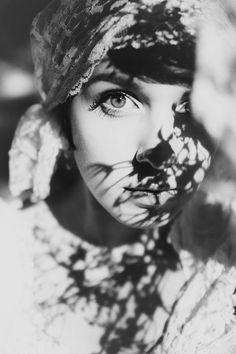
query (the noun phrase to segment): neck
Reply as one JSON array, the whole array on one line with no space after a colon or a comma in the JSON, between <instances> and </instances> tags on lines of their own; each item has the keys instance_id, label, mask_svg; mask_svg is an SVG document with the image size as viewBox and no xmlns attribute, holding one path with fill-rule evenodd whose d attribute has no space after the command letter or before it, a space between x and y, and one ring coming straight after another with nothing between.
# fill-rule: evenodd
<instances>
[{"instance_id":1,"label":"neck","mask_svg":"<svg viewBox=\"0 0 236 354\"><path fill-rule=\"evenodd\" d=\"M96 200L90 193L82 180L80 180L77 184L70 188L70 190L65 194L61 195L57 194L49 198L48 204L53 213L61 225L73 233L91 243L103 246L112 247L132 242L143 232L140 230L125 226L113 218Z\"/></svg>"}]
</instances>

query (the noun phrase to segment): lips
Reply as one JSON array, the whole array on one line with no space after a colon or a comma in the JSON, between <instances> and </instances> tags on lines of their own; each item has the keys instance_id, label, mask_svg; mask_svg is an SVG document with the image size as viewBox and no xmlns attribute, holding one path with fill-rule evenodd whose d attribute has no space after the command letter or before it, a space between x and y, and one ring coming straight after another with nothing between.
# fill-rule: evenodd
<instances>
[{"instance_id":1,"label":"lips","mask_svg":"<svg viewBox=\"0 0 236 354\"><path fill-rule=\"evenodd\" d=\"M136 187L125 187L124 190L130 193L130 197L131 197L135 204L142 208L148 209L152 208L156 208L158 206L160 207L170 199L177 196L179 189L177 188L172 188L168 187L158 188L152 187L154 188L150 188L138 186Z\"/></svg>"},{"instance_id":2,"label":"lips","mask_svg":"<svg viewBox=\"0 0 236 354\"><path fill-rule=\"evenodd\" d=\"M124 190L131 192L142 192L144 193L156 195L160 194L164 192L180 192L185 190L181 188L160 188L156 189L152 188L138 187L124 187Z\"/></svg>"}]
</instances>

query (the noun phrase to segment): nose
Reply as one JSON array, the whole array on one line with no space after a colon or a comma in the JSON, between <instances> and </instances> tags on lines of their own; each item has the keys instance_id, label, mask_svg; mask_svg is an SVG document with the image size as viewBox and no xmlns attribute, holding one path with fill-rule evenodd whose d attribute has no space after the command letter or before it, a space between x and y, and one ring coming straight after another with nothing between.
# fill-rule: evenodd
<instances>
[{"instance_id":1,"label":"nose","mask_svg":"<svg viewBox=\"0 0 236 354\"><path fill-rule=\"evenodd\" d=\"M149 163L154 169L158 169L162 165L164 161L166 161L172 157L174 153L168 141L161 141L161 142L157 144L154 148L148 149L140 153L137 153L136 158L139 163Z\"/></svg>"},{"instance_id":2,"label":"nose","mask_svg":"<svg viewBox=\"0 0 236 354\"><path fill-rule=\"evenodd\" d=\"M137 162L142 163L147 163L155 169L160 168L164 161L167 161L174 153L169 142L171 135L172 137L174 126L174 121L171 109L168 107L167 109L163 109L155 110L159 113L157 115L155 111L153 115L149 115L149 119L146 128L143 132L143 138L140 142L140 148L136 154L136 158Z\"/></svg>"}]
</instances>

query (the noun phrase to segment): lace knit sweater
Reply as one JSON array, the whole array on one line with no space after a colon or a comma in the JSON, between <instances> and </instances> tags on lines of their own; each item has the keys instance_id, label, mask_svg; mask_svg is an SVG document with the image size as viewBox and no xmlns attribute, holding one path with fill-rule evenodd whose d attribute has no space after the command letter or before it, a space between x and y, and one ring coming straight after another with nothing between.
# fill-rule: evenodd
<instances>
[{"instance_id":1,"label":"lace knit sweater","mask_svg":"<svg viewBox=\"0 0 236 354\"><path fill-rule=\"evenodd\" d=\"M165 255L159 246L158 234L143 234L136 243L113 248L97 247L68 232L60 226L45 203L20 211L2 202L0 204L3 235L0 260L2 285L0 308L1 317L0 353L9 353L88 354L100 353L107 354L132 353L175 354L236 353L235 296L236 280L234 239L232 231L232 219L226 210L216 213L217 203L209 204L203 194L199 193L172 227L170 238L179 254L180 263L170 245L166 248Z\"/></svg>"}]
</instances>

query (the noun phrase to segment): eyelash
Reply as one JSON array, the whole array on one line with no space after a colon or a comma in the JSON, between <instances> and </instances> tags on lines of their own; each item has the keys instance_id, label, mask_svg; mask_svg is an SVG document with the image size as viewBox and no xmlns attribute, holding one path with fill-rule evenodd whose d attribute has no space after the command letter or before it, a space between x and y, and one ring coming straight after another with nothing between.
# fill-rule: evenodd
<instances>
[{"instance_id":1,"label":"eyelash","mask_svg":"<svg viewBox=\"0 0 236 354\"><path fill-rule=\"evenodd\" d=\"M93 111L97 109L98 108L100 108L99 113L101 113L105 118L108 114L111 118L117 118L117 114L119 110L114 108L114 109L102 106L102 104L108 100L110 98L115 95L119 95L124 96L129 99L133 101L132 98L138 101L139 101L137 97L134 97L133 93L130 93L126 91L116 90L112 90L102 93L96 97L89 107L89 111ZM173 110L174 115L190 114L191 110L189 106L189 99L186 99L181 102L181 101L173 106L172 110ZM185 112L180 112L177 108L181 109L181 107L184 107L187 106L187 108Z\"/></svg>"},{"instance_id":2,"label":"eyelash","mask_svg":"<svg viewBox=\"0 0 236 354\"><path fill-rule=\"evenodd\" d=\"M111 90L109 91L105 91L107 92L101 94L97 96L89 107L89 111L93 111L99 107L100 109L100 111L99 111L102 115L106 117L108 115L112 118L117 118L117 111L118 113L119 109L114 109L102 106L102 104L108 100L110 98L115 95L119 95L124 96L127 98L128 98L133 101L132 98L138 101L139 101L137 97L135 97L133 93L129 93L128 91L115 90Z\"/></svg>"}]
</instances>

